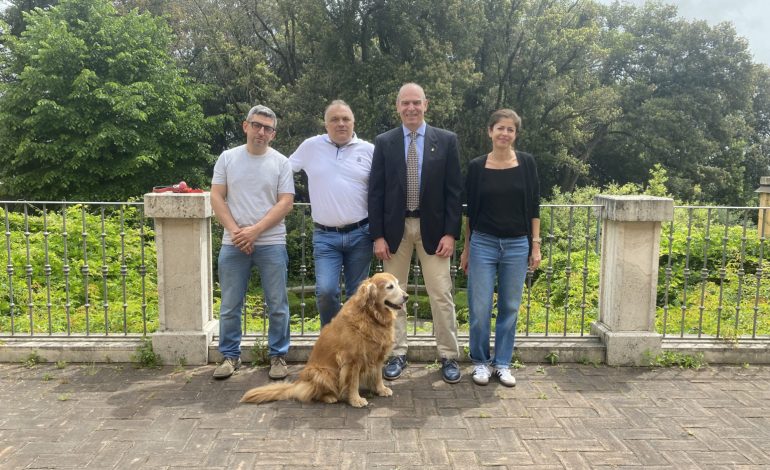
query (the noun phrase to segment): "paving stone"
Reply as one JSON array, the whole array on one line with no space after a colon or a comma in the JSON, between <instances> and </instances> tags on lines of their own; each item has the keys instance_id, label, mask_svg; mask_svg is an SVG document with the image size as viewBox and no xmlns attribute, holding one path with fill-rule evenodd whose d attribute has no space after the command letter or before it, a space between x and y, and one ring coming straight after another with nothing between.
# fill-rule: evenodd
<instances>
[{"instance_id":1,"label":"paving stone","mask_svg":"<svg viewBox=\"0 0 770 470\"><path fill-rule=\"evenodd\" d=\"M390 384L394 397L371 397L369 406L358 410L345 404L306 404L290 401L256 405L238 403L246 389L270 382L265 368L246 368L225 382L210 379L215 365L188 368L182 374L172 368L145 370L115 364L75 366L60 370L46 364L30 370L15 364L0 364L0 468L190 469L406 469L601 468L770 468L770 366L712 366L699 370L596 367L568 364L525 367L516 371L518 386L512 390L495 383L483 388L473 384L468 373L458 385L445 384L432 364L411 364L404 377ZM56 380L43 380L43 374L55 375ZM302 367L292 365L295 376Z\"/></svg>"}]
</instances>

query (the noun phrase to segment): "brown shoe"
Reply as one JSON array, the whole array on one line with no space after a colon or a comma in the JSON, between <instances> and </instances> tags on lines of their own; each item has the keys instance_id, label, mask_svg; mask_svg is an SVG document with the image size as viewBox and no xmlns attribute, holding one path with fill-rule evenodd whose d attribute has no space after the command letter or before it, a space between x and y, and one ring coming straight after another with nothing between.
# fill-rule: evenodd
<instances>
[{"instance_id":1,"label":"brown shoe","mask_svg":"<svg viewBox=\"0 0 770 470\"><path fill-rule=\"evenodd\" d=\"M270 358L271 366L268 374L270 378L275 380L280 379L284 379L288 374L288 368L284 358L284 356L273 356Z\"/></svg>"},{"instance_id":2,"label":"brown shoe","mask_svg":"<svg viewBox=\"0 0 770 470\"><path fill-rule=\"evenodd\" d=\"M241 358L236 358L228 357L223 360L221 364L218 365L213 374L213 378L221 380L228 378L241 366Z\"/></svg>"}]
</instances>

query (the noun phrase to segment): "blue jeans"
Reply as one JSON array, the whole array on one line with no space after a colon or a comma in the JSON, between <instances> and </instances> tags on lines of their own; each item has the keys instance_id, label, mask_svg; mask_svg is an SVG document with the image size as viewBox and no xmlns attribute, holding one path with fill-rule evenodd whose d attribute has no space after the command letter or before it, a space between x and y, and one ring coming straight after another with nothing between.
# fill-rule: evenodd
<instances>
[{"instance_id":1,"label":"blue jeans","mask_svg":"<svg viewBox=\"0 0 770 470\"><path fill-rule=\"evenodd\" d=\"M470 357L474 364L491 364L495 367L509 367L513 353L518 315L528 266L529 243L527 237L501 238L475 231L471 235L468 268L468 299L470 312ZM497 277L498 285L497 314L495 332L495 358L490 357L490 335L495 277Z\"/></svg>"},{"instance_id":2,"label":"blue jeans","mask_svg":"<svg viewBox=\"0 0 770 470\"><path fill-rule=\"evenodd\" d=\"M285 245L274 245L254 246L253 254L247 255L232 245L222 245L218 259L218 269L221 292L219 351L224 357L240 357L240 346L242 334L241 323L244 300L247 290L252 268L256 266L259 272L268 314L268 343L270 356L282 356L288 352L290 340L290 320L287 290L288 257Z\"/></svg>"},{"instance_id":3,"label":"blue jeans","mask_svg":"<svg viewBox=\"0 0 770 470\"><path fill-rule=\"evenodd\" d=\"M320 318L322 327L330 322L339 311L341 304L340 273L344 268L345 289L346 297L350 298L356 291L361 282L368 277L373 253L373 242L369 236L368 224L353 230L343 233L315 229L313 233L313 251L315 267L316 289L316 303Z\"/></svg>"}]
</instances>

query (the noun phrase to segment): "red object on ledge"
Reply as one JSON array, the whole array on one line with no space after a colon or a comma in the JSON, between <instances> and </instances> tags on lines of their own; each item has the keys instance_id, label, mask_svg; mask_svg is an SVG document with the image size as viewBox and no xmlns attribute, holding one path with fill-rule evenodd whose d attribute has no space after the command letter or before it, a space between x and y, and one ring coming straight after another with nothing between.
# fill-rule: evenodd
<instances>
[{"instance_id":1,"label":"red object on ledge","mask_svg":"<svg viewBox=\"0 0 770 470\"><path fill-rule=\"evenodd\" d=\"M169 186L157 186L153 187L153 193L162 193L166 192L179 193L201 193L205 191L198 189L193 189L189 187L185 181L180 181L179 183Z\"/></svg>"}]
</instances>

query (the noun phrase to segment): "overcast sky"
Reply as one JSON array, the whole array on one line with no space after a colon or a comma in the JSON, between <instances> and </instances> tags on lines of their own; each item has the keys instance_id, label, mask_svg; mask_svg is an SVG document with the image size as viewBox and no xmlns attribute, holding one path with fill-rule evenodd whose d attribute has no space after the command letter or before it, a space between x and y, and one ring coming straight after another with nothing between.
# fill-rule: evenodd
<instances>
[{"instance_id":1,"label":"overcast sky","mask_svg":"<svg viewBox=\"0 0 770 470\"><path fill-rule=\"evenodd\" d=\"M727 21L733 23L738 34L748 39L750 49L754 56L755 61L770 65L770 0L662 0L666 3L677 6L679 15L687 19L700 19L705 20L712 25ZM645 0L625 0L636 5L644 4ZM603 3L609 4L615 0L597 0Z\"/></svg>"}]
</instances>

